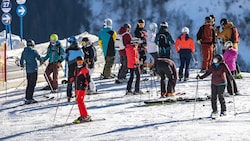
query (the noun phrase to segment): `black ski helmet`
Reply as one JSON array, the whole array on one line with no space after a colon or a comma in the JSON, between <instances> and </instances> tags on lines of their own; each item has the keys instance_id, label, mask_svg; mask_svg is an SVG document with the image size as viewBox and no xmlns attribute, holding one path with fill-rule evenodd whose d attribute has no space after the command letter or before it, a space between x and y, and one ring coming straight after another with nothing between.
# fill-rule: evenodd
<instances>
[{"instance_id":1,"label":"black ski helmet","mask_svg":"<svg viewBox=\"0 0 250 141\"><path fill-rule=\"evenodd\" d=\"M28 39L27 42L27 46L30 47L34 47L35 46L35 42L31 39Z\"/></svg>"},{"instance_id":2,"label":"black ski helmet","mask_svg":"<svg viewBox=\"0 0 250 141\"><path fill-rule=\"evenodd\" d=\"M82 56L78 56L76 59L76 61L84 60Z\"/></svg>"},{"instance_id":3,"label":"black ski helmet","mask_svg":"<svg viewBox=\"0 0 250 141\"><path fill-rule=\"evenodd\" d=\"M127 23L126 24L125 23L123 27L127 29L127 28L130 29L131 29L131 25Z\"/></svg>"},{"instance_id":4,"label":"black ski helmet","mask_svg":"<svg viewBox=\"0 0 250 141\"><path fill-rule=\"evenodd\" d=\"M211 18L212 19L210 16L206 16L208 17L205 17L205 21L207 22L211 22Z\"/></svg>"},{"instance_id":5,"label":"black ski helmet","mask_svg":"<svg viewBox=\"0 0 250 141\"><path fill-rule=\"evenodd\" d=\"M144 19L140 19L139 18L138 23L145 23L145 20Z\"/></svg>"},{"instance_id":6,"label":"black ski helmet","mask_svg":"<svg viewBox=\"0 0 250 141\"><path fill-rule=\"evenodd\" d=\"M222 18L220 21L221 26L222 25L226 25L228 22L229 21L225 18Z\"/></svg>"}]
</instances>

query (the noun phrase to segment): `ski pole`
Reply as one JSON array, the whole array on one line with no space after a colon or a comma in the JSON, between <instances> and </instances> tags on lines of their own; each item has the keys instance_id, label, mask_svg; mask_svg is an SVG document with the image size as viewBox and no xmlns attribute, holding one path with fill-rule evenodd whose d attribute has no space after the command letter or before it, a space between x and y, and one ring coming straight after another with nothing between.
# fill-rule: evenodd
<instances>
[{"instance_id":1,"label":"ski pole","mask_svg":"<svg viewBox=\"0 0 250 141\"><path fill-rule=\"evenodd\" d=\"M196 90L195 95L195 99L193 113L193 120L195 116L196 105L198 94L198 84L199 80L197 78ZM198 63L199 62L195 61L196 71L197 69L197 76L199 72L198 69Z\"/></svg>"},{"instance_id":2,"label":"ski pole","mask_svg":"<svg viewBox=\"0 0 250 141\"><path fill-rule=\"evenodd\" d=\"M233 102L234 112L234 116L236 116L237 112L236 114L235 103L235 99L234 86L233 80L230 81L231 84L233 96ZM233 79L234 79L234 78L233 77Z\"/></svg>"},{"instance_id":3,"label":"ski pole","mask_svg":"<svg viewBox=\"0 0 250 141\"><path fill-rule=\"evenodd\" d=\"M52 91L53 91L53 87L52 86L46 73L44 69L43 67L43 69L45 78L48 83L51 90Z\"/></svg>"},{"instance_id":4,"label":"ski pole","mask_svg":"<svg viewBox=\"0 0 250 141\"><path fill-rule=\"evenodd\" d=\"M59 96L57 103L56 111L54 115L53 124L55 123L55 120L59 106L60 101L62 94L60 94L60 98ZM65 84L64 83L64 85L65 85Z\"/></svg>"},{"instance_id":5,"label":"ski pole","mask_svg":"<svg viewBox=\"0 0 250 141\"><path fill-rule=\"evenodd\" d=\"M74 103L71 107L71 108L65 122L65 126L66 125L69 117L70 116L74 106Z\"/></svg>"}]
</instances>

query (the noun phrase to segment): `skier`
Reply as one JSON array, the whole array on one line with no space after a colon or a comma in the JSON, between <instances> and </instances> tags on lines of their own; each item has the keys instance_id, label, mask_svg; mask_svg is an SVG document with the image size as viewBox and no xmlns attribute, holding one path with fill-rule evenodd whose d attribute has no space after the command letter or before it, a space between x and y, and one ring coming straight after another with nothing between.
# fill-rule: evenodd
<instances>
[{"instance_id":1,"label":"skier","mask_svg":"<svg viewBox=\"0 0 250 141\"><path fill-rule=\"evenodd\" d=\"M135 29L134 33L135 37L139 38L139 39L143 42L139 44L138 49L139 56L139 60L142 61L142 64L140 64L140 68L142 73L146 73L146 70L144 70L144 66L143 66L146 59L147 47L147 32L145 28L144 29L145 25L145 20L143 19L139 19L137 23L136 29Z\"/></svg>"},{"instance_id":2,"label":"skier","mask_svg":"<svg viewBox=\"0 0 250 141\"><path fill-rule=\"evenodd\" d=\"M125 48L123 49L118 51L120 56L120 60L121 66L118 73L118 79L114 82L118 84L124 82L126 79L126 75L128 71L127 64L127 58ZM123 45L126 47L127 44L131 44L130 43L132 36L130 32L131 26L130 24L125 24L120 28L118 33L121 35L123 35L122 37Z\"/></svg>"},{"instance_id":3,"label":"skier","mask_svg":"<svg viewBox=\"0 0 250 141\"><path fill-rule=\"evenodd\" d=\"M230 71L232 72L230 73L234 76L236 72L236 62L238 54L237 50L233 48L233 43L231 41L227 41L224 45L224 49L225 51L223 55L225 62L228 66ZM233 78L231 82L232 83L228 83L227 88L228 93L231 95L236 94L234 95L239 95L239 93L235 79ZM230 80L227 76L227 81L230 82Z\"/></svg>"},{"instance_id":4,"label":"skier","mask_svg":"<svg viewBox=\"0 0 250 141\"><path fill-rule=\"evenodd\" d=\"M171 57L171 44L174 44L174 41L171 34L169 33L168 28L168 24L167 22L163 22L160 24L160 28L159 31L156 35L155 42L158 46L159 48L158 56L162 58L162 57L170 59Z\"/></svg>"},{"instance_id":5,"label":"skier","mask_svg":"<svg viewBox=\"0 0 250 141\"><path fill-rule=\"evenodd\" d=\"M133 37L131 40L131 44L127 44L126 49L126 53L128 61L128 68L130 73L130 77L128 82L127 84L127 88L126 95L130 95L135 94L133 95L141 94L144 92L140 91L140 71L139 69L141 63L143 63L139 61L138 51L138 47L141 42L142 44L142 42L139 38ZM133 80L134 78L134 74L136 74L135 90L133 94L132 90L131 92Z\"/></svg>"},{"instance_id":6,"label":"skier","mask_svg":"<svg viewBox=\"0 0 250 141\"><path fill-rule=\"evenodd\" d=\"M184 81L187 81L189 77L189 67L190 61L192 57L192 53L194 53L195 49L195 47L193 39L189 37L189 28L187 27L183 27L182 29L182 33L177 39L175 45L176 52L179 53L180 59L179 77L179 81L181 81L183 78L183 69L185 65Z\"/></svg>"},{"instance_id":7,"label":"skier","mask_svg":"<svg viewBox=\"0 0 250 141\"><path fill-rule=\"evenodd\" d=\"M96 51L94 46L93 45L93 44L89 39L88 37L83 37L82 40L81 45L82 43L82 49L84 53L84 62L86 62L87 66L88 67L90 76L93 74L95 67L95 62L94 57L95 57L94 55ZM91 77L88 89L88 94L91 94L97 91L96 86L93 79L91 78L93 77Z\"/></svg>"},{"instance_id":8,"label":"skier","mask_svg":"<svg viewBox=\"0 0 250 141\"><path fill-rule=\"evenodd\" d=\"M112 20L108 18L106 19L105 19L103 24L103 28L100 32L98 38L99 36L99 40L98 42L100 47L102 48L104 57L105 59L105 63L101 77L103 77L103 79L109 79L114 77L112 76L111 75L111 69L114 64L115 58L115 48L114 43L116 40L117 33L113 30L112 29Z\"/></svg>"},{"instance_id":9,"label":"skier","mask_svg":"<svg viewBox=\"0 0 250 141\"><path fill-rule=\"evenodd\" d=\"M67 94L68 102L70 102L72 97L72 83L70 83L69 79L73 76L76 65L77 66L76 62L76 58L79 56L84 56L82 49L79 47L76 39L75 36L71 36L68 40L68 41L70 44L70 45L66 50L66 55L65 59L68 63L67 62L68 66L68 79L67 90Z\"/></svg>"},{"instance_id":10,"label":"skier","mask_svg":"<svg viewBox=\"0 0 250 141\"><path fill-rule=\"evenodd\" d=\"M164 58L158 58L156 62L156 68L157 72L161 78L161 98L172 96L174 96L175 89L177 78L177 72L175 63L171 60L163 57ZM167 91L166 90L166 77L168 78Z\"/></svg>"},{"instance_id":11,"label":"skier","mask_svg":"<svg viewBox=\"0 0 250 141\"><path fill-rule=\"evenodd\" d=\"M202 60L202 65L200 73L205 73L207 69L208 69L212 62L213 54L214 43L216 42L215 33L215 32L212 26L212 20L210 16L206 17L205 18L205 24L200 27L198 32L197 33L197 43L200 44L201 44Z\"/></svg>"},{"instance_id":12,"label":"skier","mask_svg":"<svg viewBox=\"0 0 250 141\"><path fill-rule=\"evenodd\" d=\"M60 41L58 39L58 35L56 34L51 34L50 39L50 43L47 50L46 56L42 57L43 62L44 62L48 59L49 59L49 63L45 71L44 77L45 75L45 79L48 83L48 86L44 87L43 90L51 90L52 93L54 93L57 91L58 87L58 69L63 66L61 64L63 60L64 62L64 50L62 46L61 45ZM53 73L53 77L49 76Z\"/></svg>"},{"instance_id":13,"label":"skier","mask_svg":"<svg viewBox=\"0 0 250 141\"><path fill-rule=\"evenodd\" d=\"M26 88L25 103L26 104L36 103L37 101L33 99L34 88L35 88L37 80L38 70L37 61L35 60L39 60L40 61L40 65L44 63L43 62L40 56L36 50L34 49L35 45L35 43L33 40L29 39L28 41L27 39L27 47L25 47L21 55L20 64L20 65L23 70L24 66L24 61L26 64L26 72L27 84Z\"/></svg>"},{"instance_id":14,"label":"skier","mask_svg":"<svg viewBox=\"0 0 250 141\"><path fill-rule=\"evenodd\" d=\"M149 67L153 70L154 74L156 73L155 70L155 64L156 60L158 57L158 46L155 42L155 40L157 29L158 27L156 23L151 23L149 26L149 30L147 32L148 36L147 41L147 54L146 58L147 57L145 62L147 63L147 67Z\"/></svg>"},{"instance_id":15,"label":"skier","mask_svg":"<svg viewBox=\"0 0 250 141\"><path fill-rule=\"evenodd\" d=\"M226 76L227 77L231 80L233 79L233 77L228 67L224 62L223 56L219 54L218 54L214 56L212 65L209 68L204 74L200 76L199 73L196 78L199 79L203 79L207 77L211 74L212 74L211 85L211 96L212 112L211 117L214 118L218 116L217 103L217 98L218 96L221 108L220 116L225 116L226 114L226 105L223 93L224 93L226 85L228 84Z\"/></svg>"},{"instance_id":16,"label":"skier","mask_svg":"<svg viewBox=\"0 0 250 141\"><path fill-rule=\"evenodd\" d=\"M74 80L75 87L75 91L76 99L78 106L80 114L80 117L73 121L73 123L77 123L88 122L92 121L91 116L89 116L87 110L84 100L84 98L86 94L90 80L90 77L88 68L87 68L83 58L82 56L78 56L76 60L77 66L74 71L74 76L70 78L70 80L71 84Z\"/></svg>"}]
</instances>

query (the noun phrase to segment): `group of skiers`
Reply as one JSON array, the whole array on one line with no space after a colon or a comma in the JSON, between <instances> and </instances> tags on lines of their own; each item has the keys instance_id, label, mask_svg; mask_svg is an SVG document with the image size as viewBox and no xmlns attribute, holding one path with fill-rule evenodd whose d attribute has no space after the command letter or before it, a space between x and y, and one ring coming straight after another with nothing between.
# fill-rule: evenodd
<instances>
[{"instance_id":1,"label":"group of skiers","mask_svg":"<svg viewBox=\"0 0 250 141\"><path fill-rule=\"evenodd\" d=\"M131 30L131 25L126 23L121 27L117 34L112 28L112 20L108 18L104 20L103 27L98 36L98 42L103 52L105 63L102 75L102 79L107 79L114 78L111 71L115 61L116 53L119 52L121 66L115 83L122 83L126 81L126 76L129 71L130 77L127 83L126 95L131 95L144 94L140 89L140 75L147 72L145 67L150 68L154 75L159 75L161 79L161 97L173 96L175 92L175 88L177 81L188 81L189 77L189 65L195 51L195 42L189 35L189 27L182 27L180 36L174 41L168 29L169 27L167 22L162 22L158 32L158 27L156 23L151 23L148 30L145 29L145 19L139 19L133 36L130 32ZM95 49L91 40L87 37L80 37L78 40L74 35L67 40L70 44L65 51L58 39L57 33L50 36L50 43L45 56L42 58L34 48L35 44L34 40L27 40L27 45L22 53L20 64L23 69L25 61L28 84L27 82L25 103L29 104L37 102L33 97L34 90L36 83L38 66L36 60L40 60L40 64L44 64L47 58L49 63L46 68L44 76L49 85L44 88L53 92L57 92L58 86L58 71L61 66L62 61L66 60L68 69L67 94L68 101L70 102L72 97L72 83L75 82L75 93L80 113L80 117L73 122L77 123L91 121L91 117L87 114L87 109L84 103L84 97L87 92L96 92L96 87L91 75L94 70L94 64L96 60ZM197 75L196 79L203 79L212 73L211 87L212 91L212 104L213 114L217 114L217 95L221 104L221 115L225 115L226 109L225 101L223 95L226 86L230 94L239 94L236 83L232 74L235 74L236 69L237 49L237 42L230 41L229 30L233 24L226 19L222 19L220 23L224 31L220 32L219 27L215 25L215 17L211 15L205 18L205 24L201 26L197 34L197 42L201 44L201 49L203 60L201 70L202 75ZM176 51L179 55L180 61L180 65L178 74L174 61L171 58L171 45L174 45ZM223 39L224 45L224 52L223 56L213 52L217 49L216 38ZM135 73L136 77L134 91L132 91L132 85ZM168 78L168 83L166 89L166 78ZM53 72L53 77L50 76ZM231 81L233 82L231 86Z\"/></svg>"}]
</instances>

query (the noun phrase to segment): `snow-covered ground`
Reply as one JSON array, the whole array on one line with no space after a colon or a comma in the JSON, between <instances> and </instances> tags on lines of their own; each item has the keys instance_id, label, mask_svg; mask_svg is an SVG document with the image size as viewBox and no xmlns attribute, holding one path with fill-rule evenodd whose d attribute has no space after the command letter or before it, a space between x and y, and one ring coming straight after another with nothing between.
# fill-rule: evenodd
<instances>
[{"instance_id":1,"label":"snow-covered ground","mask_svg":"<svg viewBox=\"0 0 250 141\"><path fill-rule=\"evenodd\" d=\"M0 140L60 140L64 140L113 141L121 140L126 141L138 140L139 141L151 140L164 141L168 140L175 141L209 141L213 140L234 141L245 141L249 140L250 126L250 106L249 102L250 100L249 93L250 73L243 73L244 79L236 80L241 94L246 96L236 96L234 101L232 96L226 97L226 101L228 116L215 120L204 118L209 116L211 112L211 106L210 101L197 102L195 106L193 102L183 102L154 106L145 106L143 101L151 99L158 98L160 95L156 93L160 88L159 78L147 75L143 75L142 79L148 77L148 81L141 81L141 90L145 92L150 92L144 95L128 96L124 96L126 87L126 83L120 84L114 84L114 79L106 80L98 80L99 73L95 73L92 77L96 80L98 91L103 91L105 94L93 95L87 95L85 99L89 114L95 119L105 118L105 120L76 125L64 126L68 117L67 123L71 122L79 116L79 112L75 102L70 103L66 102L66 85L59 84L60 93L55 94L55 100L46 101L30 105L19 106L23 103L25 88L19 87L10 89L6 92L2 91L0 95L0 131ZM191 79L185 83L178 83L176 87L176 92L186 92L185 97L195 97L197 84L195 77L197 74L197 69L191 69ZM210 95L210 78L198 81L198 97ZM34 97L38 101L46 100L43 96L48 94L48 91L37 91L42 87L46 85L45 83L38 83ZM234 117L234 109L238 113ZM71 107L73 109L70 114Z\"/></svg>"}]
</instances>

